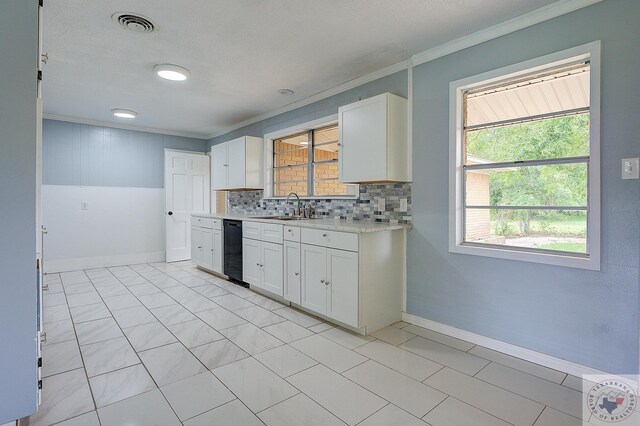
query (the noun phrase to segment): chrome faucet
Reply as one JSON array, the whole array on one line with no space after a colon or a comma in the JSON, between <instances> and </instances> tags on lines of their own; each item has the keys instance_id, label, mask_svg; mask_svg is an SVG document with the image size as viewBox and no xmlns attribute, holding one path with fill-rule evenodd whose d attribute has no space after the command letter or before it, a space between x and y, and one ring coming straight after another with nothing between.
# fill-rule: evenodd
<instances>
[{"instance_id":1,"label":"chrome faucet","mask_svg":"<svg viewBox=\"0 0 640 426\"><path fill-rule=\"evenodd\" d=\"M286 199L285 204L288 204L291 196L293 195L296 197L297 201L297 206L298 207L294 208L294 215L296 216L300 216L301 212L301 202L299 197L296 192L292 192L290 193L289 193Z\"/></svg>"}]
</instances>

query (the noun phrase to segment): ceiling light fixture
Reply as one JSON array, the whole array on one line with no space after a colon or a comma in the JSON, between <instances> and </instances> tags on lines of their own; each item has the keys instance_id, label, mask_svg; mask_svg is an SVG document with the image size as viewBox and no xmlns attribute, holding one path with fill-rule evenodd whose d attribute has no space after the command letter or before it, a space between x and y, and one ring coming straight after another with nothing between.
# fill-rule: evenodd
<instances>
[{"instance_id":1,"label":"ceiling light fixture","mask_svg":"<svg viewBox=\"0 0 640 426\"><path fill-rule=\"evenodd\" d=\"M117 108L111 110L114 116L119 117L117 118L131 119L135 118L138 114L134 111L126 109Z\"/></svg>"},{"instance_id":2,"label":"ceiling light fixture","mask_svg":"<svg viewBox=\"0 0 640 426\"><path fill-rule=\"evenodd\" d=\"M294 91L290 89L280 89L276 92L279 94L285 96L292 96L294 93Z\"/></svg>"},{"instance_id":3,"label":"ceiling light fixture","mask_svg":"<svg viewBox=\"0 0 640 426\"><path fill-rule=\"evenodd\" d=\"M307 145L310 143L307 141L301 141L300 144L303 145Z\"/></svg>"},{"instance_id":4,"label":"ceiling light fixture","mask_svg":"<svg viewBox=\"0 0 640 426\"><path fill-rule=\"evenodd\" d=\"M183 67L177 65L171 64L160 64L155 66L154 65L154 70L157 75L162 78L173 81L183 81L187 79L190 75L190 71Z\"/></svg>"}]
</instances>

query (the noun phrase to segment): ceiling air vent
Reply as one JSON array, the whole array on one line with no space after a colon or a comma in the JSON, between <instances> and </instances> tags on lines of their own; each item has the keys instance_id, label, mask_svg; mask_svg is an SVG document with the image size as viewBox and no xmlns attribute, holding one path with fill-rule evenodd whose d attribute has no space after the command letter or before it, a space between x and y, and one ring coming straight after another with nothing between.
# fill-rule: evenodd
<instances>
[{"instance_id":1,"label":"ceiling air vent","mask_svg":"<svg viewBox=\"0 0 640 426\"><path fill-rule=\"evenodd\" d=\"M154 31L155 27L154 23L147 18L142 16L127 12L118 12L112 15L112 19L125 29L135 32L140 33L150 33Z\"/></svg>"}]
</instances>

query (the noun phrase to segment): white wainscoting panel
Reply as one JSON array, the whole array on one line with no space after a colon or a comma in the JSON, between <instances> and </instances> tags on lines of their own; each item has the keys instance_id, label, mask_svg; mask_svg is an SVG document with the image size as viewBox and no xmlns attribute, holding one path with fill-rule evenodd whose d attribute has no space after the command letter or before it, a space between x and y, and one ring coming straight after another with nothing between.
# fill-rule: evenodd
<instances>
[{"instance_id":1,"label":"white wainscoting panel","mask_svg":"<svg viewBox=\"0 0 640 426\"><path fill-rule=\"evenodd\" d=\"M45 272L54 272L148 262L163 261L165 257L164 194L164 188L148 188L126 187L47 185L42 186L43 225L48 229L44 244L44 264ZM86 210L81 209L82 203L86 203Z\"/></svg>"}]
</instances>

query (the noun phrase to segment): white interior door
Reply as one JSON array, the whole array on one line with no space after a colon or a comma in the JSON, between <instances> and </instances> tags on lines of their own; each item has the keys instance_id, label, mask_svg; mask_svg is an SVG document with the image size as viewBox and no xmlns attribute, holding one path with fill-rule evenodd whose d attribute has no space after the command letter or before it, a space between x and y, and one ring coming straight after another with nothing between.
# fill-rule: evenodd
<instances>
[{"instance_id":1,"label":"white interior door","mask_svg":"<svg viewBox=\"0 0 640 426\"><path fill-rule=\"evenodd\" d=\"M209 157L205 154L201 154L170 150L165 150L165 207L166 229L166 262L186 260L191 258L191 213L210 212L210 178Z\"/></svg>"}]
</instances>

